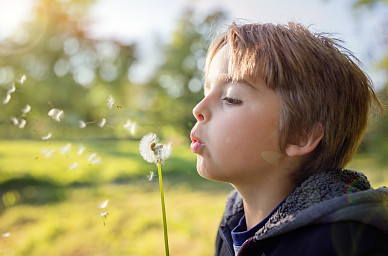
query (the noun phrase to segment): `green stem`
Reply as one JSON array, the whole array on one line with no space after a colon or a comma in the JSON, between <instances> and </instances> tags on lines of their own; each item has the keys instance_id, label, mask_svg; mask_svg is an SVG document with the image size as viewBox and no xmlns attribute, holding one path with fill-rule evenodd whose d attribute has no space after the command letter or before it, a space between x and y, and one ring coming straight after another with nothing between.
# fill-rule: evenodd
<instances>
[{"instance_id":1,"label":"green stem","mask_svg":"<svg viewBox=\"0 0 388 256\"><path fill-rule=\"evenodd\" d=\"M167 225L166 214L164 197L163 186L162 177L161 164L162 163L158 162L158 171L160 190L161 198L161 202L163 219L164 237L165 244L165 248L166 256L169 256L169 249L168 240Z\"/></svg>"}]
</instances>

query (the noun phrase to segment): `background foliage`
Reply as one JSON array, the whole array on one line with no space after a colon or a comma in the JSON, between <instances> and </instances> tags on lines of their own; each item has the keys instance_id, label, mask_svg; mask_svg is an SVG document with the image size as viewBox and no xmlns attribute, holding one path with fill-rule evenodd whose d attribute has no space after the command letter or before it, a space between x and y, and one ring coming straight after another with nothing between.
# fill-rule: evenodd
<instances>
[{"instance_id":1,"label":"background foliage","mask_svg":"<svg viewBox=\"0 0 388 256\"><path fill-rule=\"evenodd\" d=\"M156 132L165 140L173 142L173 155L164 165L166 202L172 255L211 255L217 227L230 186L204 180L195 173L195 156L188 150L188 135L194 121L191 110L203 96L202 69L207 48L213 35L229 20L225 13L217 11L202 18L195 16L194 10L187 9L178 20L170 43L158 46L164 60L147 82L134 82L131 76L134 64L138 61L138 42L127 44L113 40L95 40L88 35L87 26L91 21L85 15L95 0L60 1L52 0L38 0L33 18L12 37L0 41L0 255L163 255L163 241L157 182L148 181L146 177L156 167L143 161L138 154L138 139L148 131ZM386 164L388 160L388 118L384 112L379 120L372 123L358 154L349 167L364 170L375 186L386 185L388 181ZM372 15L376 8L388 8L387 0L354 0L354 9L364 9ZM64 118L57 123L47 113L53 108L64 110ZM107 217L100 216L99 204L108 198ZM388 50L377 67L388 72ZM388 84L379 93L383 100L387 99ZM15 126L14 119L27 121L24 127ZM14 84L15 88L8 103L2 105ZM115 100L110 109L106 103L111 95ZM21 111L28 103L32 110L26 114ZM125 124L136 124L136 129L128 129ZM50 133L52 137L46 141L41 139ZM100 128L102 119L106 119L106 124ZM80 121L87 126L81 129Z\"/></svg>"}]
</instances>

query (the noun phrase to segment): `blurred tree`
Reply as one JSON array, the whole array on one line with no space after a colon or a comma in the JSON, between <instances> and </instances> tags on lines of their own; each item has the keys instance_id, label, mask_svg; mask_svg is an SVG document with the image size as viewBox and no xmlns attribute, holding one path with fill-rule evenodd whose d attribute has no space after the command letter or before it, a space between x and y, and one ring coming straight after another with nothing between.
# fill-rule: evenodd
<instances>
[{"instance_id":1,"label":"blurred tree","mask_svg":"<svg viewBox=\"0 0 388 256\"><path fill-rule=\"evenodd\" d=\"M374 154L377 159L383 164L388 164L388 114L386 110L380 117L383 117L376 122L372 123L372 128L373 132L367 133L362 143L362 147L366 152ZM385 9L388 14L388 0L355 0L353 3L354 8L361 9L366 7L367 11L372 13L378 9L381 11L381 9ZM377 64L377 67L382 70L388 75L388 49L387 45L388 39L388 30L386 29L386 25L388 21L386 15L384 20L380 20L383 28L382 30L384 34L383 37L383 41L385 49L385 52L382 57ZM383 88L378 92L380 99L382 99L385 105L388 98L388 77L386 77Z\"/></svg>"},{"instance_id":2,"label":"blurred tree","mask_svg":"<svg viewBox=\"0 0 388 256\"><path fill-rule=\"evenodd\" d=\"M105 118L116 115L106 106L109 95L113 95L120 104L125 102L124 92L129 85L127 73L134 60L135 45L125 45L113 40L97 40L89 38L85 31L89 21L85 15L89 7L93 4L94 0L63 1L59 0L39 0L36 5L32 19L27 23L11 37L0 41L0 125L1 137L40 137L53 128L61 129L61 136L73 136L72 131L83 134L92 132L79 129L79 120L96 123ZM63 110L66 117L58 124L47 115L51 108L57 108ZM9 120L13 117L27 120L25 129L19 129ZM7 95L12 89L12 84L16 85L15 92L11 93L11 100L5 105ZM31 112L25 115L21 111L27 104L31 106ZM22 84L21 77L26 74L26 81Z\"/></svg>"},{"instance_id":3,"label":"blurred tree","mask_svg":"<svg viewBox=\"0 0 388 256\"><path fill-rule=\"evenodd\" d=\"M192 112L193 107L203 98L203 68L207 50L214 29L219 27L222 22L225 22L226 14L220 11L215 12L202 18L198 17L193 10L186 10L177 22L176 28L172 35L172 41L163 47L163 51L165 55L165 60L147 86L155 89L154 93L155 97L147 112L148 116L155 127L161 127L161 125L173 132L177 132L188 137L188 134L195 122Z\"/></svg>"}]
</instances>

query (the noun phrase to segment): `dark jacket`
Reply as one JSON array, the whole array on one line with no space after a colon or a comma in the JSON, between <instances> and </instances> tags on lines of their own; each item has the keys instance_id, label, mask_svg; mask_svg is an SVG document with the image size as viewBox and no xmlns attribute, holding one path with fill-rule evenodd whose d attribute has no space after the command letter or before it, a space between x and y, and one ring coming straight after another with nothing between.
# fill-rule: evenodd
<instances>
[{"instance_id":1,"label":"dark jacket","mask_svg":"<svg viewBox=\"0 0 388 256\"><path fill-rule=\"evenodd\" d=\"M264 226L257 231L255 235L244 243L238 255L244 256L249 255L270 256L279 255L283 256L294 255L323 255L327 256L334 255L388 255L388 189L384 187L377 189L372 189L366 177L359 172L347 170L337 170L316 174L310 177L294 190L271 216ZM216 256L220 255L225 256L234 255L231 237L231 231L238 223L243 214L243 201L237 191L232 191L228 199L225 211L216 240Z\"/></svg>"}]
</instances>

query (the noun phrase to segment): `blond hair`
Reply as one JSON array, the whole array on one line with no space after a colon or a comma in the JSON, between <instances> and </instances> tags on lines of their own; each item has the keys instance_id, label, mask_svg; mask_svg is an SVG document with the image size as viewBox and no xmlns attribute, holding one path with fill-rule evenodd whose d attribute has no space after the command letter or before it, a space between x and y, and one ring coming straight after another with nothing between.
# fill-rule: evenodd
<instances>
[{"instance_id":1,"label":"blond hair","mask_svg":"<svg viewBox=\"0 0 388 256\"><path fill-rule=\"evenodd\" d=\"M290 23L286 25L264 24L250 24L238 26L234 22L225 32L214 39L208 50L204 70L206 75L213 57L222 47L227 46L230 52L229 69L232 80L241 80L248 77L256 81L263 79L267 86L277 92L281 99L281 113L279 130L281 135L280 147L282 152L290 141L309 132L318 124L322 124L324 131L324 136L321 141L298 173L296 178L299 182L313 173L328 170L344 168L354 155L367 126L370 107L374 101L381 108L381 104L375 94L371 80L356 64L357 60L352 53L341 45L342 41L330 37L325 34L313 33L300 24Z\"/></svg>"}]
</instances>

